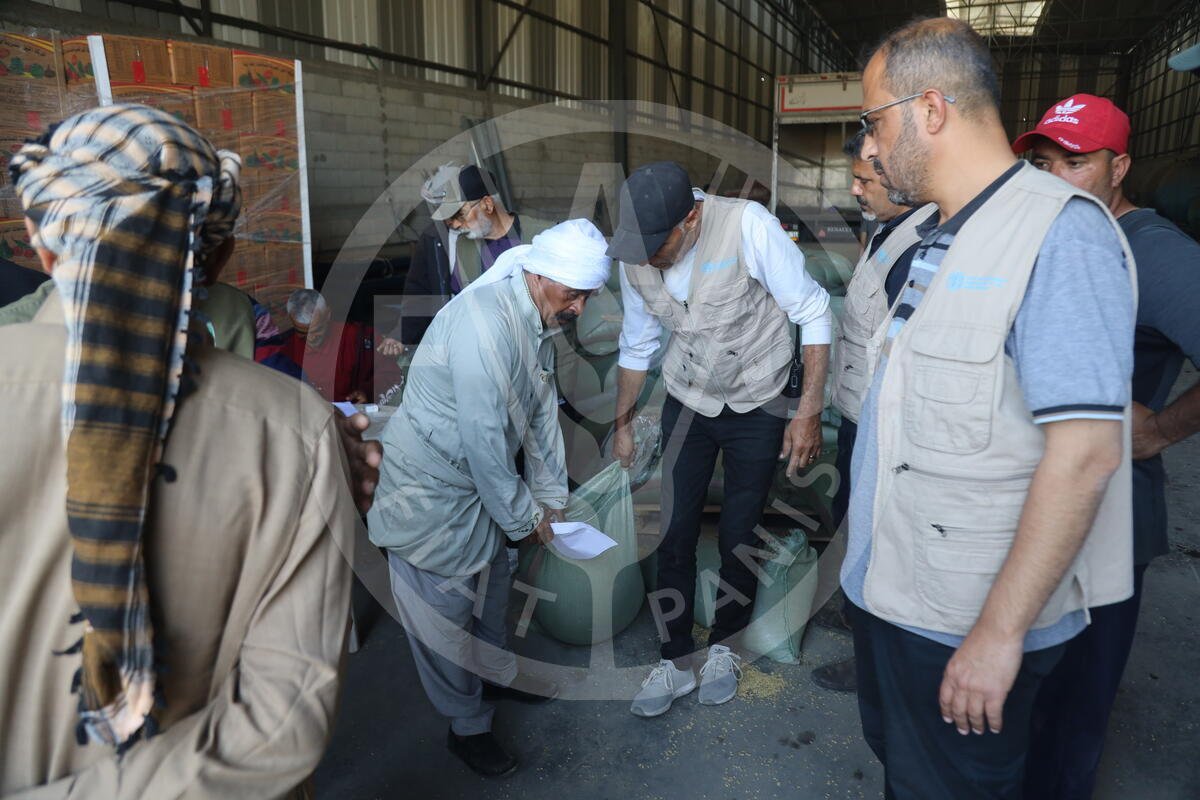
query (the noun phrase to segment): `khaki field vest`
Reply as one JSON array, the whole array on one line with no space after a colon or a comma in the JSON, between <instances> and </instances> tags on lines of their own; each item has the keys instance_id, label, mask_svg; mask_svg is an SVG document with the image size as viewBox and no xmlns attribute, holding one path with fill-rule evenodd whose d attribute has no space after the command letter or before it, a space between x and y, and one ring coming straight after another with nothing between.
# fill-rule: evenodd
<instances>
[{"instance_id":1,"label":"khaki field vest","mask_svg":"<svg viewBox=\"0 0 1200 800\"><path fill-rule=\"evenodd\" d=\"M871 383L878 354L874 349L874 335L888 314L889 306L885 285L886 278L901 256L921 239L916 229L938 210L935 204L929 204L916 210L889 234L874 255L870 255L872 241L864 251L848 284L831 366L832 391L831 402L843 417L857 423L865 394Z\"/></svg>"},{"instance_id":2,"label":"khaki field vest","mask_svg":"<svg viewBox=\"0 0 1200 800\"><path fill-rule=\"evenodd\" d=\"M716 417L726 405L739 414L748 412L779 396L786 382L793 349L789 319L766 288L750 277L741 248L742 215L749 201L706 195L702 207L701 230L696 249L688 297L682 304L667 292L661 270L648 265L626 265L626 274L643 299L646 310L672 332L661 369L668 392L686 406L707 417Z\"/></svg>"},{"instance_id":3,"label":"khaki field vest","mask_svg":"<svg viewBox=\"0 0 1200 800\"><path fill-rule=\"evenodd\" d=\"M1135 262L1115 219L1096 198L1026 164L970 217L954 239L922 301L893 342L879 396L878 465L872 545L863 594L869 611L887 621L958 635L968 634L1012 545L1033 474L1044 454L1044 437L1025 404L1013 363L1003 348L1049 228L1069 199L1080 196L1102 208L1123 249L1136 302ZM1052 625L1069 612L1121 601L1131 596L1133 587L1131 465L1127 457L1111 480L1085 544L1032 627ZM1125 451L1129 452L1130 412L1125 408ZM888 326L886 320L875 340L882 342Z\"/></svg>"}]
</instances>

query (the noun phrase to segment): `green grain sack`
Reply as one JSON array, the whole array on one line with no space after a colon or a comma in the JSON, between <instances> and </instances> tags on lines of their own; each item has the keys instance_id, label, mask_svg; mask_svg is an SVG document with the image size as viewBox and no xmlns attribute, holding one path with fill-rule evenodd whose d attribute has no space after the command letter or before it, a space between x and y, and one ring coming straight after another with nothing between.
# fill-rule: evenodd
<instances>
[{"instance_id":1,"label":"green grain sack","mask_svg":"<svg viewBox=\"0 0 1200 800\"><path fill-rule=\"evenodd\" d=\"M774 661L789 664L800 663L801 643L806 625L812 614L818 580L817 553L808 543L806 534L800 530L792 530L786 537L772 537L773 542L763 549L774 550L774 556L762 565L766 576L760 577L756 595L753 619L742 644L749 652L764 655Z\"/></svg>"},{"instance_id":2,"label":"green grain sack","mask_svg":"<svg viewBox=\"0 0 1200 800\"><path fill-rule=\"evenodd\" d=\"M781 663L795 664L800 661L801 642L806 625L811 615L817 587L818 571L816 567L818 553L808 544L806 534L800 530L793 530L783 537L772 536L756 548L769 552L759 562L762 570L756 592L752 620L743 637L742 648L753 656L762 655ZM697 578L694 619L701 627L712 628L720 564L717 540L715 536L702 535L697 550Z\"/></svg>"},{"instance_id":3,"label":"green grain sack","mask_svg":"<svg viewBox=\"0 0 1200 800\"><path fill-rule=\"evenodd\" d=\"M566 515L568 520L588 523L615 540L617 545L594 559L578 560L567 558L547 547L537 547L527 552L521 560L518 577L527 584L551 594L553 598L539 598L534 608L534 619L540 628L555 639L569 644L586 645L608 640L627 627L637 615L644 597L644 586L638 560L637 541L628 473L616 461L572 493Z\"/></svg>"}]
</instances>

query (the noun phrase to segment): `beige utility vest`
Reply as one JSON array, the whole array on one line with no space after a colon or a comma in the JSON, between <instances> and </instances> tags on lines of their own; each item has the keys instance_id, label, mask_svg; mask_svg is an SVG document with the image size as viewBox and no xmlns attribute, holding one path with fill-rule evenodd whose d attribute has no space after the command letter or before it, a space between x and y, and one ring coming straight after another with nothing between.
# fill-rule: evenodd
<instances>
[{"instance_id":1,"label":"beige utility vest","mask_svg":"<svg viewBox=\"0 0 1200 800\"><path fill-rule=\"evenodd\" d=\"M937 212L937 205L928 204L915 211L891 232L875 253L871 256L871 242L863 253L848 284L831 366L832 382L831 402L844 418L857 423L865 394L871 383L878 354L874 335L890 311L884 281L903 253L922 239L916 228Z\"/></svg>"},{"instance_id":2,"label":"beige utility vest","mask_svg":"<svg viewBox=\"0 0 1200 800\"><path fill-rule=\"evenodd\" d=\"M661 270L648 265L625 265L626 275L643 299L647 312L656 317L672 334L661 366L667 391L686 406L707 417L716 417L726 405L739 414L748 412L779 396L787 379L793 348L788 317L765 287L749 275L742 251L742 216L749 201L706 195L702 206L700 235L697 242L688 297L682 304L667 291Z\"/></svg>"},{"instance_id":3,"label":"beige utility vest","mask_svg":"<svg viewBox=\"0 0 1200 800\"><path fill-rule=\"evenodd\" d=\"M1102 209L1122 245L1136 302L1135 261L1114 218L1094 197L1026 164L971 216L956 235L922 301L892 343L878 397L878 465L872 545L864 590L865 603L872 613L891 622L959 635L968 634L1012 545L1033 474L1044 453L1044 437L1026 405L1012 361L1004 348L1047 231L1069 199L1080 196ZM1032 627L1052 625L1069 612L1124 600L1133 594L1131 463L1126 457L1111 480L1085 543ZM1130 414L1125 408L1124 451L1129 454Z\"/></svg>"}]
</instances>

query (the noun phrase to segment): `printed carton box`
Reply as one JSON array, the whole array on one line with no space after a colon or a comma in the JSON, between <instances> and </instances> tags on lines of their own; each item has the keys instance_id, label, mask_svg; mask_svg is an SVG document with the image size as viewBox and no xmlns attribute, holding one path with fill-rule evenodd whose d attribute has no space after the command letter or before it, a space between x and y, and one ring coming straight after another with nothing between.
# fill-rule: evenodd
<instances>
[{"instance_id":1,"label":"printed carton box","mask_svg":"<svg viewBox=\"0 0 1200 800\"><path fill-rule=\"evenodd\" d=\"M41 264L30 242L23 218L0 219L0 257L7 259L22 266L37 270L41 270Z\"/></svg>"},{"instance_id":2,"label":"printed carton box","mask_svg":"<svg viewBox=\"0 0 1200 800\"><path fill-rule=\"evenodd\" d=\"M197 116L195 99L191 87L180 87L168 84L154 84L120 83L113 81L111 85L112 94L115 102L137 103L161 109L193 127L197 127Z\"/></svg>"},{"instance_id":3,"label":"printed carton box","mask_svg":"<svg viewBox=\"0 0 1200 800\"><path fill-rule=\"evenodd\" d=\"M109 77L114 84L172 84L171 67L166 40L137 37L104 35L103 39L105 56Z\"/></svg>"},{"instance_id":4,"label":"printed carton box","mask_svg":"<svg viewBox=\"0 0 1200 800\"><path fill-rule=\"evenodd\" d=\"M171 74L171 83L178 85L222 89L234 87L233 72L232 51L227 48L171 40L167 43Z\"/></svg>"}]
</instances>

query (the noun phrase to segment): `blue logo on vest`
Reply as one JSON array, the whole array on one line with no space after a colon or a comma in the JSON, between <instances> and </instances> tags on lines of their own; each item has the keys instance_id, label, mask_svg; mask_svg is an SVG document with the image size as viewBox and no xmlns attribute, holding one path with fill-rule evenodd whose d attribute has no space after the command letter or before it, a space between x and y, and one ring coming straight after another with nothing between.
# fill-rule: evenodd
<instances>
[{"instance_id":1,"label":"blue logo on vest","mask_svg":"<svg viewBox=\"0 0 1200 800\"><path fill-rule=\"evenodd\" d=\"M986 291L1003 286L1008 282L1006 278L991 276L974 276L955 271L948 276L947 285L950 291L966 290L973 291Z\"/></svg>"},{"instance_id":2,"label":"blue logo on vest","mask_svg":"<svg viewBox=\"0 0 1200 800\"><path fill-rule=\"evenodd\" d=\"M876 259L881 263L886 262L887 258L887 254L885 248L881 247L876 254Z\"/></svg>"},{"instance_id":3,"label":"blue logo on vest","mask_svg":"<svg viewBox=\"0 0 1200 800\"><path fill-rule=\"evenodd\" d=\"M715 262L708 262L701 266L701 271L705 274L721 270L732 266L737 263L737 257Z\"/></svg>"}]
</instances>

